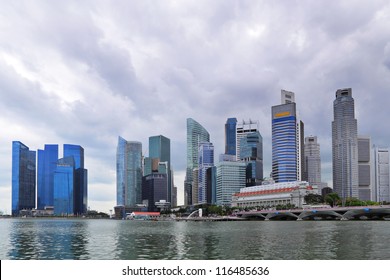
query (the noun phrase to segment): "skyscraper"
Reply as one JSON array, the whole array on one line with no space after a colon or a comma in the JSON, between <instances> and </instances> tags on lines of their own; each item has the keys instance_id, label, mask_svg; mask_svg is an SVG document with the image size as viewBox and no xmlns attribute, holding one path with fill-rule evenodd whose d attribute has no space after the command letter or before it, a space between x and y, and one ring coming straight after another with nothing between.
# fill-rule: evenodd
<instances>
[{"instance_id":1,"label":"skyscraper","mask_svg":"<svg viewBox=\"0 0 390 280\"><path fill-rule=\"evenodd\" d=\"M282 89L281 94L282 105L277 105L272 107L272 176L276 183L301 180L304 162L302 158L303 152L303 139L304 135L303 122L298 120L294 93L283 90Z\"/></svg>"},{"instance_id":2,"label":"skyscraper","mask_svg":"<svg viewBox=\"0 0 390 280\"><path fill-rule=\"evenodd\" d=\"M364 136L358 136L358 174L359 178L358 183L359 184L358 191L358 198L364 201L371 200L371 145L371 141L370 137Z\"/></svg>"},{"instance_id":3,"label":"skyscraper","mask_svg":"<svg viewBox=\"0 0 390 280\"><path fill-rule=\"evenodd\" d=\"M18 141L13 141L12 144L12 216L18 216L21 210L31 210L35 208L36 176L36 151L30 151L28 147L22 143Z\"/></svg>"},{"instance_id":4,"label":"skyscraper","mask_svg":"<svg viewBox=\"0 0 390 280\"><path fill-rule=\"evenodd\" d=\"M149 157L153 162L156 158L158 162L166 162L167 169L165 173L167 174L167 197L164 199L169 202L172 202L172 181L171 164L170 143L170 139L161 135L155 136L149 137Z\"/></svg>"},{"instance_id":5,"label":"skyscraper","mask_svg":"<svg viewBox=\"0 0 390 280\"><path fill-rule=\"evenodd\" d=\"M85 214L87 211L88 189L88 171L84 167L84 149L79 145L68 144L64 144L64 157L73 157L74 161L75 174L74 175L74 214Z\"/></svg>"},{"instance_id":6,"label":"skyscraper","mask_svg":"<svg viewBox=\"0 0 390 280\"><path fill-rule=\"evenodd\" d=\"M389 166L390 158L389 154L390 154L389 148L373 147L373 178L372 183L373 185L372 200L379 202L390 202L390 171Z\"/></svg>"},{"instance_id":7,"label":"skyscraper","mask_svg":"<svg viewBox=\"0 0 390 280\"><path fill-rule=\"evenodd\" d=\"M44 150L38 150L38 163L37 186L37 208L42 210L49 206L54 206L54 172L56 168L58 159L58 144L47 144L44 146Z\"/></svg>"},{"instance_id":8,"label":"skyscraper","mask_svg":"<svg viewBox=\"0 0 390 280\"><path fill-rule=\"evenodd\" d=\"M225 126L225 154L232 155L236 155L236 131L237 119L235 118L228 118L226 123Z\"/></svg>"},{"instance_id":9,"label":"skyscraper","mask_svg":"<svg viewBox=\"0 0 390 280\"><path fill-rule=\"evenodd\" d=\"M247 165L246 186L251 186L260 185L262 181L263 177L263 144L262 137L258 131L254 132L248 133L245 137L241 138L240 151L240 160L246 162Z\"/></svg>"},{"instance_id":10,"label":"skyscraper","mask_svg":"<svg viewBox=\"0 0 390 280\"><path fill-rule=\"evenodd\" d=\"M333 172L333 187L344 203L346 198L351 197L358 198L358 157L357 124L354 112L354 100L352 97L352 88L347 88L345 89L338 89L336 92L336 98L333 103L334 113L334 120L332 123L332 150Z\"/></svg>"},{"instance_id":11,"label":"skyscraper","mask_svg":"<svg viewBox=\"0 0 390 280\"><path fill-rule=\"evenodd\" d=\"M238 123L236 127L236 160L239 161L240 159L240 151L241 139L247 135L248 134L254 132L259 131L259 126L258 122L250 120L248 121L243 121L242 123Z\"/></svg>"},{"instance_id":12,"label":"skyscraper","mask_svg":"<svg viewBox=\"0 0 390 280\"><path fill-rule=\"evenodd\" d=\"M303 173L305 174L305 178L311 185L315 185L320 188L322 186L321 181L321 165L320 148L320 144L318 143L317 136L311 136L309 137L305 137L304 152L305 169Z\"/></svg>"},{"instance_id":13,"label":"skyscraper","mask_svg":"<svg viewBox=\"0 0 390 280\"><path fill-rule=\"evenodd\" d=\"M117 190L117 205L120 206L133 207L142 202L142 191L141 187L142 181L142 143L133 141L128 141L119 136L118 138L118 142L116 158Z\"/></svg>"},{"instance_id":14,"label":"skyscraper","mask_svg":"<svg viewBox=\"0 0 390 280\"><path fill-rule=\"evenodd\" d=\"M216 164L216 204L221 205L231 205L232 199L232 195L240 191L240 189L246 186L245 182L246 174L246 164L243 162L235 162L223 161Z\"/></svg>"},{"instance_id":15,"label":"skyscraper","mask_svg":"<svg viewBox=\"0 0 390 280\"><path fill-rule=\"evenodd\" d=\"M186 176L184 184L184 197L185 195L184 201L185 205L192 205L192 195L193 179L194 181L193 174L193 170L198 167L198 161L199 143L204 142L210 142L210 136L206 129L201 125L197 122L191 118L187 118L187 161Z\"/></svg>"},{"instance_id":16,"label":"skyscraper","mask_svg":"<svg viewBox=\"0 0 390 280\"><path fill-rule=\"evenodd\" d=\"M74 197L75 193L75 161L73 156L68 156L58 160L56 168L54 172L54 215L73 215L75 211L75 201Z\"/></svg>"},{"instance_id":17,"label":"skyscraper","mask_svg":"<svg viewBox=\"0 0 390 280\"><path fill-rule=\"evenodd\" d=\"M199 159L198 164L199 168L198 177L198 203L201 204L206 203L209 199L207 196L208 192L207 187L207 169L208 169L214 166L214 147L212 143L206 142L201 142L199 145Z\"/></svg>"}]
</instances>

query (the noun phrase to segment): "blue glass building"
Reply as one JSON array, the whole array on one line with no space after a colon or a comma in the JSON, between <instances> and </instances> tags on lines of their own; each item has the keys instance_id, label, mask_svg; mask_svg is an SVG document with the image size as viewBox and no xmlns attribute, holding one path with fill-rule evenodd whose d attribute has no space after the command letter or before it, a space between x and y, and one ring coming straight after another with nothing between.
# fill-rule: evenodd
<instances>
[{"instance_id":1,"label":"blue glass building","mask_svg":"<svg viewBox=\"0 0 390 280\"><path fill-rule=\"evenodd\" d=\"M296 110L296 104L293 102L277 105L272 107L272 176L276 183L282 182L297 181L298 179L298 158L299 154L298 143Z\"/></svg>"},{"instance_id":2,"label":"blue glass building","mask_svg":"<svg viewBox=\"0 0 390 280\"><path fill-rule=\"evenodd\" d=\"M84 167L84 148L78 145L68 144L64 144L64 157L73 157L74 161L75 174L74 175L74 215L80 214L84 214L87 212L88 188L88 179L87 181L88 171Z\"/></svg>"},{"instance_id":3,"label":"blue glass building","mask_svg":"<svg viewBox=\"0 0 390 280\"><path fill-rule=\"evenodd\" d=\"M35 208L36 176L36 151L30 151L28 147L22 143L18 141L13 141L12 144L12 215L18 217L20 210L30 210Z\"/></svg>"},{"instance_id":4,"label":"blue glass building","mask_svg":"<svg viewBox=\"0 0 390 280\"><path fill-rule=\"evenodd\" d=\"M74 204L74 194L75 190L74 186L75 178L75 162L73 157L69 156L58 160L56 169L54 173L54 215L73 215L75 211Z\"/></svg>"},{"instance_id":5,"label":"blue glass building","mask_svg":"<svg viewBox=\"0 0 390 280\"><path fill-rule=\"evenodd\" d=\"M225 154L234 155L236 155L236 133L237 119L235 118L228 118L226 123L225 126Z\"/></svg>"},{"instance_id":6,"label":"blue glass building","mask_svg":"<svg viewBox=\"0 0 390 280\"><path fill-rule=\"evenodd\" d=\"M133 141L128 141L119 136L118 141L116 157L117 192L117 206L134 207L142 202L142 143Z\"/></svg>"},{"instance_id":7,"label":"blue glass building","mask_svg":"<svg viewBox=\"0 0 390 280\"><path fill-rule=\"evenodd\" d=\"M214 166L214 147L212 143L208 142L200 142L199 145L198 176L198 203L201 204L206 203L209 199L207 196L208 191L207 190L207 169L208 169Z\"/></svg>"},{"instance_id":8,"label":"blue glass building","mask_svg":"<svg viewBox=\"0 0 390 280\"><path fill-rule=\"evenodd\" d=\"M44 150L38 150L38 161L37 184L37 208L42 210L46 208L45 207L54 205L54 172L56 168L58 159L58 145L45 145Z\"/></svg>"},{"instance_id":9,"label":"blue glass building","mask_svg":"<svg viewBox=\"0 0 390 280\"><path fill-rule=\"evenodd\" d=\"M247 187L250 186L260 185L262 181L263 177L263 144L262 137L258 131L249 133L242 138L241 137L240 150L240 160L247 163L246 184Z\"/></svg>"}]
</instances>

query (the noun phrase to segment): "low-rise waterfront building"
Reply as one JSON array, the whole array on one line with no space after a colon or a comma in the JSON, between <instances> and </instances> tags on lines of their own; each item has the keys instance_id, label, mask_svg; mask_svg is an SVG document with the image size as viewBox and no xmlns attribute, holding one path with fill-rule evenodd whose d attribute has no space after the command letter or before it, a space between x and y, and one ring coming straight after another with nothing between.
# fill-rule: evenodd
<instances>
[{"instance_id":1,"label":"low-rise waterfront building","mask_svg":"<svg viewBox=\"0 0 390 280\"><path fill-rule=\"evenodd\" d=\"M263 185L243 188L237 193L233 194L232 199L232 207L262 207L266 208L270 207L274 207L278 205L295 205L295 207L301 207L305 204L304 197L308 194L318 194L318 190L317 186L311 186L308 182L302 181L295 181L291 182L287 182Z\"/></svg>"}]
</instances>

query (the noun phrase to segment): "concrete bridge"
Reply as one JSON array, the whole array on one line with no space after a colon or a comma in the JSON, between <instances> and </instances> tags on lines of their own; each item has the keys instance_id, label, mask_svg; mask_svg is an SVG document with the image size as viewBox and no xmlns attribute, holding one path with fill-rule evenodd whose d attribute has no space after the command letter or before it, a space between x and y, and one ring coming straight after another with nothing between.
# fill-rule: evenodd
<instances>
[{"instance_id":1,"label":"concrete bridge","mask_svg":"<svg viewBox=\"0 0 390 280\"><path fill-rule=\"evenodd\" d=\"M316 208L281 210L244 211L239 213L238 211L237 216L245 219L266 220L385 220L390 219L390 206L366 206L350 207Z\"/></svg>"}]
</instances>

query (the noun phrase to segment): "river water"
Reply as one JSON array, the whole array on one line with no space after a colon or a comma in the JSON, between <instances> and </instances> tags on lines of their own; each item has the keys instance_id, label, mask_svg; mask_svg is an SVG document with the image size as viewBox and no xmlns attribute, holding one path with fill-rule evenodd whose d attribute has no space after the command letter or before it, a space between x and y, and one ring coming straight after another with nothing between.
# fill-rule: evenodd
<instances>
[{"instance_id":1,"label":"river water","mask_svg":"<svg viewBox=\"0 0 390 280\"><path fill-rule=\"evenodd\" d=\"M145 221L70 219L0 219L0 259L37 259L41 260L56 259L126 260L147 259L241 259L263 259L270 260L289 259L302 260L349 259L353 260L390 259L390 221L251 221L229 222L189 222L161 221L157 222Z\"/></svg>"}]
</instances>

